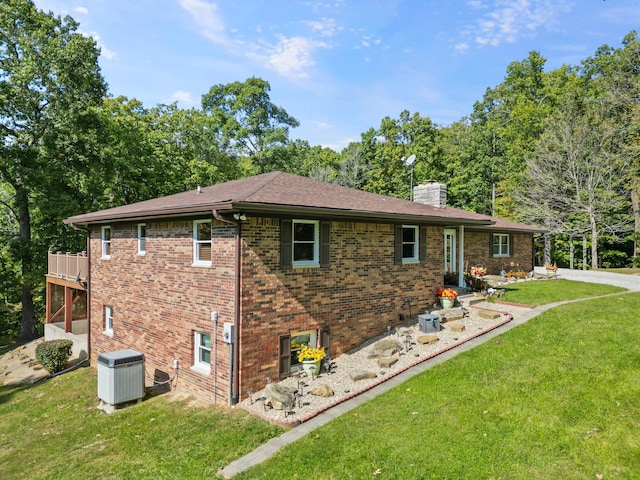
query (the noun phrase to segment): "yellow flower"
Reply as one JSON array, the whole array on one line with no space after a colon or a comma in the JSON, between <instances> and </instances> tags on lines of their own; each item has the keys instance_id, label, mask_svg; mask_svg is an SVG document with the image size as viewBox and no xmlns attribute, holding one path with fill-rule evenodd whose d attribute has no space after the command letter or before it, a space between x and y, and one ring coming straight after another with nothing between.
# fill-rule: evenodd
<instances>
[{"instance_id":1,"label":"yellow flower","mask_svg":"<svg viewBox=\"0 0 640 480\"><path fill-rule=\"evenodd\" d=\"M312 360L313 361L318 361L324 359L326 355L324 348L318 347L319 348L314 348L306 346L301 349L298 354L298 361L300 362Z\"/></svg>"}]
</instances>

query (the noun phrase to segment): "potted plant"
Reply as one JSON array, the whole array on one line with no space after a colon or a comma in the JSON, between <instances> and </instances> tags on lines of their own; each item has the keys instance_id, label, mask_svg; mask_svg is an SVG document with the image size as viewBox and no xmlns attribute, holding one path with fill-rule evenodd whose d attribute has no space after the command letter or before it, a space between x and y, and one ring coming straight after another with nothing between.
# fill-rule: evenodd
<instances>
[{"instance_id":1,"label":"potted plant","mask_svg":"<svg viewBox=\"0 0 640 480\"><path fill-rule=\"evenodd\" d=\"M485 276L487 273L487 268L484 267L480 265L478 266L474 266L470 268L470 272L469 272L472 276L481 277Z\"/></svg>"},{"instance_id":2,"label":"potted plant","mask_svg":"<svg viewBox=\"0 0 640 480\"><path fill-rule=\"evenodd\" d=\"M436 292L436 296L438 296L440 300L441 306L446 309L448 308L452 308L454 304L455 300L458 295L457 291L450 288L446 288L444 289L438 289Z\"/></svg>"},{"instance_id":3,"label":"potted plant","mask_svg":"<svg viewBox=\"0 0 640 480\"><path fill-rule=\"evenodd\" d=\"M304 371L311 378L313 378L319 374L321 361L326 357L326 353L323 347L314 347L304 346L298 353L298 360L302 365Z\"/></svg>"},{"instance_id":4,"label":"potted plant","mask_svg":"<svg viewBox=\"0 0 640 480\"><path fill-rule=\"evenodd\" d=\"M557 272L558 269L557 264L546 264L545 267L547 274L547 276L551 276L552 277L556 276Z\"/></svg>"}]
</instances>

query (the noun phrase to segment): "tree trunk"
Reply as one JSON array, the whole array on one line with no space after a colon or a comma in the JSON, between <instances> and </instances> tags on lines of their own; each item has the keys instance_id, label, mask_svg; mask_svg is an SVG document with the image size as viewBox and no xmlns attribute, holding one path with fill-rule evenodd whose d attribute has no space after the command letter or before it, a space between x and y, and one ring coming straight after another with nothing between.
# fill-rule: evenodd
<instances>
[{"instance_id":1,"label":"tree trunk","mask_svg":"<svg viewBox=\"0 0 640 480\"><path fill-rule=\"evenodd\" d=\"M640 244L639 240L640 232L640 193L636 189L632 189L631 193L632 207L634 218L634 246L633 257L634 259L640 256Z\"/></svg>"},{"instance_id":2,"label":"tree trunk","mask_svg":"<svg viewBox=\"0 0 640 480\"><path fill-rule=\"evenodd\" d=\"M591 238L592 242L591 249L591 268L596 271L599 267L598 262L598 254L597 250L598 246L598 234L596 221L593 214L590 219L591 229Z\"/></svg>"},{"instance_id":3,"label":"tree trunk","mask_svg":"<svg viewBox=\"0 0 640 480\"><path fill-rule=\"evenodd\" d=\"M549 233L545 233L544 236L544 246L543 265L551 264L551 234Z\"/></svg>"},{"instance_id":4,"label":"tree trunk","mask_svg":"<svg viewBox=\"0 0 640 480\"><path fill-rule=\"evenodd\" d=\"M569 240L570 262L569 267L572 271L574 269L574 265L575 247L573 239L573 235L569 235Z\"/></svg>"},{"instance_id":5,"label":"tree trunk","mask_svg":"<svg viewBox=\"0 0 640 480\"><path fill-rule=\"evenodd\" d=\"M36 327L35 310L33 300L33 290L32 279L33 261L32 256L30 214L28 194L27 190L21 186L16 187L16 203L19 219L19 235L21 246L21 253L22 292L21 299L22 303L21 316L21 333L19 337L19 341L30 341L38 337Z\"/></svg>"},{"instance_id":6,"label":"tree trunk","mask_svg":"<svg viewBox=\"0 0 640 480\"><path fill-rule=\"evenodd\" d=\"M586 235L587 234L583 235L583 247L582 270L587 270L587 239Z\"/></svg>"}]
</instances>

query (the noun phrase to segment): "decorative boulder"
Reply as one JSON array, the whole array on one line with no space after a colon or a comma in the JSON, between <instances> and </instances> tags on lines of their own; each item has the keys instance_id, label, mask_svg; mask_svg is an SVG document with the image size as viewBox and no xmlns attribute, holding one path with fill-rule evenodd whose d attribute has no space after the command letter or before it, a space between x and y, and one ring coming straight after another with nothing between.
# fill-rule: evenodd
<instances>
[{"instance_id":1,"label":"decorative boulder","mask_svg":"<svg viewBox=\"0 0 640 480\"><path fill-rule=\"evenodd\" d=\"M423 344L431 344L435 343L439 341L439 338L435 335L420 335L422 336L418 336L417 341L418 343Z\"/></svg>"},{"instance_id":2,"label":"decorative boulder","mask_svg":"<svg viewBox=\"0 0 640 480\"><path fill-rule=\"evenodd\" d=\"M378 358L377 362L379 366L384 368L388 368L392 366L399 361L397 357L381 357L379 358Z\"/></svg>"},{"instance_id":3,"label":"decorative boulder","mask_svg":"<svg viewBox=\"0 0 640 480\"><path fill-rule=\"evenodd\" d=\"M285 403L289 407L293 406L295 398L295 389L291 387L282 386L278 384L269 384L265 387L264 394L266 398L265 404L269 405L278 410L282 410Z\"/></svg>"},{"instance_id":4,"label":"decorative boulder","mask_svg":"<svg viewBox=\"0 0 640 480\"><path fill-rule=\"evenodd\" d=\"M402 346L397 340L389 339L382 339L375 343L372 350L369 354L369 358L388 357L402 350Z\"/></svg>"},{"instance_id":5,"label":"decorative boulder","mask_svg":"<svg viewBox=\"0 0 640 480\"><path fill-rule=\"evenodd\" d=\"M323 397L330 397L334 395L334 392L330 386L326 384L322 384L315 386L309 393L316 396Z\"/></svg>"},{"instance_id":6,"label":"decorative boulder","mask_svg":"<svg viewBox=\"0 0 640 480\"><path fill-rule=\"evenodd\" d=\"M458 323L458 324L451 325L450 330L453 332L463 332L466 328L467 327L463 324Z\"/></svg>"},{"instance_id":7,"label":"decorative boulder","mask_svg":"<svg viewBox=\"0 0 640 480\"><path fill-rule=\"evenodd\" d=\"M377 376L375 372L373 372L362 370L354 370L349 373L350 377L353 381L357 381L361 380L366 379L376 378Z\"/></svg>"}]
</instances>

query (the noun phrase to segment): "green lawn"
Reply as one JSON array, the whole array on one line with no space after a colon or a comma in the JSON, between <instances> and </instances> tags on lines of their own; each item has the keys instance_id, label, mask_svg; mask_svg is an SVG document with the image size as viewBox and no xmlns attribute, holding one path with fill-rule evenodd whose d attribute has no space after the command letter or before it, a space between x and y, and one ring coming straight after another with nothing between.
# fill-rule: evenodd
<instances>
[{"instance_id":1,"label":"green lawn","mask_svg":"<svg viewBox=\"0 0 640 480\"><path fill-rule=\"evenodd\" d=\"M84 368L29 387L0 387L0 479L189 479L212 478L221 467L282 432L281 429L240 411L209 407L191 407L185 402L168 403L166 397L160 396L110 415L98 410L96 371L91 368Z\"/></svg>"},{"instance_id":2,"label":"green lawn","mask_svg":"<svg viewBox=\"0 0 640 480\"><path fill-rule=\"evenodd\" d=\"M555 479L640 478L640 329L640 292L564 305L554 309L478 347L429 370L330 423L278 452L273 458L236 478L290 479L408 478L437 479ZM212 478L220 468L283 431L240 411L170 402L162 395L109 416L96 409L96 370L86 368L28 387L0 387L0 479ZM572 299L574 292L594 288L599 295L608 288L558 280L522 283L508 293L511 302L522 303L532 289L545 288L537 293L550 302L560 292Z\"/></svg>"},{"instance_id":3,"label":"green lawn","mask_svg":"<svg viewBox=\"0 0 640 480\"><path fill-rule=\"evenodd\" d=\"M566 305L552 310L474 349L433 368L321 428L277 453L274 458L237 477L241 479L302 478L341 479L345 478L430 479L597 479L627 479L640 477L640 321L640 292Z\"/></svg>"},{"instance_id":4,"label":"green lawn","mask_svg":"<svg viewBox=\"0 0 640 480\"><path fill-rule=\"evenodd\" d=\"M505 296L499 300L515 303L533 306L538 306L565 300L572 300L610 294L625 291L625 289L613 286L558 279L551 280L533 281L527 282L515 283L497 287L505 290Z\"/></svg>"}]
</instances>

